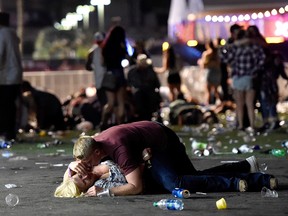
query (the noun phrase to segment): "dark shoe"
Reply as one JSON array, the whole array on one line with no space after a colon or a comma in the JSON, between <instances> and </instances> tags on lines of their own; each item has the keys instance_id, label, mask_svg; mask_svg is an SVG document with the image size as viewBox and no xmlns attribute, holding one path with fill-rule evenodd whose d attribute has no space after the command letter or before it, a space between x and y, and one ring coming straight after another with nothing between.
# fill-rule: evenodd
<instances>
[{"instance_id":1,"label":"dark shoe","mask_svg":"<svg viewBox=\"0 0 288 216\"><path fill-rule=\"evenodd\" d=\"M268 129L269 131L270 125L270 123L266 122L263 126L258 129L257 131L261 133L266 132Z\"/></svg>"},{"instance_id":2,"label":"dark shoe","mask_svg":"<svg viewBox=\"0 0 288 216\"><path fill-rule=\"evenodd\" d=\"M276 121L272 123L271 124L269 129L271 130L274 130L280 128L281 127L280 122L281 121Z\"/></svg>"}]
</instances>

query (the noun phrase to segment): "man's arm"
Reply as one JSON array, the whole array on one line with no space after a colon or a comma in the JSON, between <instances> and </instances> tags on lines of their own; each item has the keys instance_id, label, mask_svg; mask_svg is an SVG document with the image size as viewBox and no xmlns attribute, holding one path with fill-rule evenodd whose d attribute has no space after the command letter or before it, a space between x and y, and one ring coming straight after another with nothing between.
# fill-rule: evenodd
<instances>
[{"instance_id":1,"label":"man's arm","mask_svg":"<svg viewBox=\"0 0 288 216\"><path fill-rule=\"evenodd\" d=\"M111 193L115 195L115 196L134 195L141 193L143 189L142 174L139 166L138 168L137 168L127 175L125 177L128 183L124 185L116 187L110 189Z\"/></svg>"}]
</instances>

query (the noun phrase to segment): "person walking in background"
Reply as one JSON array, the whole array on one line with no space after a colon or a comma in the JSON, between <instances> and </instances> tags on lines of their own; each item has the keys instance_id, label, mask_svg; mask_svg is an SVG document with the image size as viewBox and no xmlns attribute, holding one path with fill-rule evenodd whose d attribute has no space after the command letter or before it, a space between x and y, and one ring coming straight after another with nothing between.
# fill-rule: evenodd
<instances>
[{"instance_id":1,"label":"person walking in background","mask_svg":"<svg viewBox=\"0 0 288 216\"><path fill-rule=\"evenodd\" d=\"M160 107L161 97L159 91L160 86L160 82L156 74L153 69L151 59L148 59L145 54L140 54L137 58L137 64L131 68L128 72L127 76L128 88L132 96L132 103L135 107L135 120L151 120L153 113L158 111Z\"/></svg>"},{"instance_id":2,"label":"person walking in background","mask_svg":"<svg viewBox=\"0 0 288 216\"><path fill-rule=\"evenodd\" d=\"M214 104L218 101L219 102L221 101L220 94L218 90L219 85L220 87L221 81L221 71L220 64L221 62L217 46L216 48L212 40L208 42L210 43L206 43L206 51L204 51L201 58L198 63L202 69L206 69L207 70L206 81L206 104Z\"/></svg>"},{"instance_id":3,"label":"person walking in background","mask_svg":"<svg viewBox=\"0 0 288 216\"><path fill-rule=\"evenodd\" d=\"M133 53L130 59L130 65L134 65L138 63L137 62L138 55L143 54L144 54L148 57L146 58L150 58L150 56L147 50L146 51L145 42L144 40L137 40L136 42L135 40L135 45L133 47Z\"/></svg>"},{"instance_id":4,"label":"person walking in background","mask_svg":"<svg viewBox=\"0 0 288 216\"><path fill-rule=\"evenodd\" d=\"M181 84L182 84L180 75L180 71L181 67L179 65L179 60L178 60L173 47L170 44L168 48L163 50L162 59L162 67L154 67L154 71L157 73L164 73L168 71L168 76L167 81L170 92L170 102L174 101L177 99L184 99L184 95L181 91Z\"/></svg>"},{"instance_id":5,"label":"person walking in background","mask_svg":"<svg viewBox=\"0 0 288 216\"><path fill-rule=\"evenodd\" d=\"M255 119L254 106L255 97L254 80L257 72L263 67L265 60L265 54L263 48L249 39L245 30L239 30L236 41L221 53L223 61L230 65L232 69L232 87L234 91L234 96L236 104L236 114L238 122L238 129L244 130L244 112L245 104L247 107L248 117L252 130L254 130L254 123Z\"/></svg>"},{"instance_id":6,"label":"person walking in background","mask_svg":"<svg viewBox=\"0 0 288 216\"><path fill-rule=\"evenodd\" d=\"M285 68L283 60L283 56L278 52L274 51L274 52L271 51L266 58L263 74L260 75L260 89L259 87L260 93L261 114L262 116L263 124L261 128L259 128L259 132L263 132L279 128L280 126L280 122L278 116L277 109L277 105L279 97L279 90L277 81L280 75L284 79L288 80L288 76L285 72Z\"/></svg>"},{"instance_id":7,"label":"person walking in background","mask_svg":"<svg viewBox=\"0 0 288 216\"><path fill-rule=\"evenodd\" d=\"M0 108L0 138L7 140L11 140L16 138L17 131L16 120L17 112L17 108L16 101L20 98L21 92L20 90L23 77L23 72L21 60L21 56L19 46L20 41L16 34L14 30L9 27L10 25L9 14L4 12L0 12L0 99L1 103Z\"/></svg>"},{"instance_id":8,"label":"person walking in background","mask_svg":"<svg viewBox=\"0 0 288 216\"><path fill-rule=\"evenodd\" d=\"M105 105L103 109L102 119L100 128L103 130L109 127L109 120L114 111L115 111L116 124L120 124L124 122L125 118L125 109L126 81L122 64L122 60L126 58L127 54L126 39L126 34L124 28L116 25L111 28L108 33L102 45L102 52L104 63L105 68L106 66L106 72L102 82L102 86L105 90L107 99L107 103Z\"/></svg>"},{"instance_id":9,"label":"person walking in background","mask_svg":"<svg viewBox=\"0 0 288 216\"><path fill-rule=\"evenodd\" d=\"M247 37L254 43L262 47L263 50L266 56L266 57L270 55L272 50L268 47L268 44L256 25L249 25L247 29ZM261 101L261 94L260 96L262 76L265 73L266 67L263 67L259 69L259 71L254 75L256 76L255 79L256 82L254 82L255 96L255 105L257 101ZM265 62L268 60L266 58Z\"/></svg>"},{"instance_id":10,"label":"person walking in background","mask_svg":"<svg viewBox=\"0 0 288 216\"><path fill-rule=\"evenodd\" d=\"M94 35L94 43L90 50L89 51L88 57L86 63L86 70L95 72L94 73L95 82L95 86L97 90L97 96L103 108L103 106L107 103L105 91L102 87L102 83L104 76L106 70L104 66L104 62L102 54L102 50L101 45L105 38L105 33L103 32L96 32Z\"/></svg>"}]
</instances>

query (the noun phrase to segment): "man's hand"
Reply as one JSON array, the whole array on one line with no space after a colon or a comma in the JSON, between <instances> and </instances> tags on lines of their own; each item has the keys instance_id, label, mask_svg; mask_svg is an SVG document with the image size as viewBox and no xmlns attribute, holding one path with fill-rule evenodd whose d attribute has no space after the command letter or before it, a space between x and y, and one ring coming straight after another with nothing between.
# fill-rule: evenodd
<instances>
[{"instance_id":1,"label":"man's hand","mask_svg":"<svg viewBox=\"0 0 288 216\"><path fill-rule=\"evenodd\" d=\"M88 164L82 161L78 160L77 161L71 162L68 167L71 173L71 177L72 176L76 173L78 173L82 175L83 176L87 176L91 171L91 166Z\"/></svg>"}]
</instances>

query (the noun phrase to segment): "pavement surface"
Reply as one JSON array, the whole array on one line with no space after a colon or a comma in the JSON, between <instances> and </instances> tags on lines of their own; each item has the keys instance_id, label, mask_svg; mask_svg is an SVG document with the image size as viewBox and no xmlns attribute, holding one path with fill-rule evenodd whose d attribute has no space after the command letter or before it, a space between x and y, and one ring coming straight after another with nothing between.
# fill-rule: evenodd
<instances>
[{"instance_id":1,"label":"pavement surface","mask_svg":"<svg viewBox=\"0 0 288 216\"><path fill-rule=\"evenodd\" d=\"M209 193L202 195L193 194L189 199L183 199L184 205L184 209L180 211L163 210L153 206L153 202L166 198L173 198L171 194L143 195L109 198L85 197L72 199L68 198L53 198L53 192L62 180L62 176L68 164L72 159L71 154L34 154L24 153L6 157L0 156L0 215L30 215L28 216L51 215L109 215L127 216L134 215L190 215L214 215L247 215L261 215L265 216L278 215L288 215L288 162L287 157L280 157L258 158L259 163L266 163L268 167L267 173L273 174L279 179L278 198L262 198L260 192L251 192L239 193L241 192ZM215 157L192 158L193 163L197 169L205 169L219 164L224 161L233 160L241 160L238 155L229 155L221 157ZM5 198L9 193L16 194L19 198L19 202L16 206L12 207L6 204ZM226 200L228 208L224 210L217 210L215 203L222 197ZM6 184L15 184L17 187L7 189ZM1 154L5 151L0 150Z\"/></svg>"}]
</instances>

